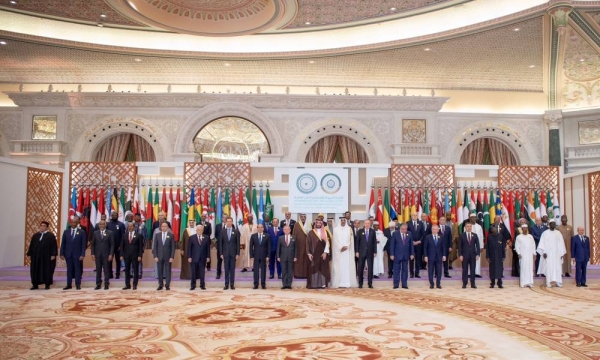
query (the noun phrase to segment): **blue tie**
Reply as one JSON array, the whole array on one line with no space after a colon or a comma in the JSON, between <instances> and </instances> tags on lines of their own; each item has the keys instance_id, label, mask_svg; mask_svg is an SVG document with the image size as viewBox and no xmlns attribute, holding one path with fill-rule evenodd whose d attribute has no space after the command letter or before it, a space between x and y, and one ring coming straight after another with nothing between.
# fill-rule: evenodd
<instances>
[{"instance_id":1,"label":"blue tie","mask_svg":"<svg viewBox=\"0 0 600 360\"><path fill-rule=\"evenodd\" d=\"M434 236L434 240L436 247L437 245L437 236Z\"/></svg>"},{"instance_id":2,"label":"blue tie","mask_svg":"<svg viewBox=\"0 0 600 360\"><path fill-rule=\"evenodd\" d=\"M262 234L259 234L259 244L262 244Z\"/></svg>"}]
</instances>

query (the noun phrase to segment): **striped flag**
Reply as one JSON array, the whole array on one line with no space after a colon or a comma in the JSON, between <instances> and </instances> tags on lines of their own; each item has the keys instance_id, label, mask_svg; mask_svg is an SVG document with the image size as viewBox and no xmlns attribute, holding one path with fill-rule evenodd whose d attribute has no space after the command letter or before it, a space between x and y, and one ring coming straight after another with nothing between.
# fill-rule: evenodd
<instances>
[{"instance_id":1,"label":"striped flag","mask_svg":"<svg viewBox=\"0 0 600 360\"><path fill-rule=\"evenodd\" d=\"M262 186L261 185L259 194L260 194L258 211L258 215L257 224L264 224L264 194Z\"/></svg>"},{"instance_id":2,"label":"striped flag","mask_svg":"<svg viewBox=\"0 0 600 360\"><path fill-rule=\"evenodd\" d=\"M175 241L179 241L180 237L180 233L181 229L180 230L181 222L181 209L180 190L181 189L177 188L177 192L175 198L173 198L173 217L172 228L174 233ZM172 188L171 190L171 196L172 194Z\"/></svg>"},{"instance_id":3,"label":"striped flag","mask_svg":"<svg viewBox=\"0 0 600 360\"><path fill-rule=\"evenodd\" d=\"M389 208L390 208L389 196L389 192L387 186L384 193L384 202L382 210L382 223L380 223L381 228L388 228L389 224L390 216Z\"/></svg>"},{"instance_id":4,"label":"striped flag","mask_svg":"<svg viewBox=\"0 0 600 360\"><path fill-rule=\"evenodd\" d=\"M374 187L372 187L371 192L369 203L368 214L369 217L373 217L374 218L376 217L375 200L375 194Z\"/></svg>"}]
</instances>

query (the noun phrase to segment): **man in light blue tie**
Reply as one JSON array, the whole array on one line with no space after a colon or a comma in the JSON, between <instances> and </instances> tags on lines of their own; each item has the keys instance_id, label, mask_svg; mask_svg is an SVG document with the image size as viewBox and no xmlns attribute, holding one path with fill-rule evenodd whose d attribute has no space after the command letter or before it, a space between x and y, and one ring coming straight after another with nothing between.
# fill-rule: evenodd
<instances>
[{"instance_id":1,"label":"man in light blue tie","mask_svg":"<svg viewBox=\"0 0 600 360\"><path fill-rule=\"evenodd\" d=\"M233 226L233 221L231 217L226 217L226 227L220 233L221 238L218 243L220 255L224 262L225 282L224 290L228 290L230 285L232 290L235 290L234 282L235 278L235 265L240 253L240 234Z\"/></svg>"},{"instance_id":2,"label":"man in light blue tie","mask_svg":"<svg viewBox=\"0 0 600 360\"><path fill-rule=\"evenodd\" d=\"M163 289L163 279L166 278L165 287L166 290L170 290L171 272L171 268L174 257L175 249L174 237L171 232L168 231L169 228L167 223L163 222L161 225L161 231L154 234L152 249L154 259L157 264L158 280L159 285L157 289L159 291Z\"/></svg>"},{"instance_id":3,"label":"man in light blue tie","mask_svg":"<svg viewBox=\"0 0 600 360\"><path fill-rule=\"evenodd\" d=\"M258 288L259 275L260 277L262 289L266 289L266 266L269 260L271 245L271 241L269 237L269 234L264 231L264 224L257 224L257 233L251 235L250 242L250 258L254 260L254 267L253 271L254 279L254 285L253 290Z\"/></svg>"},{"instance_id":4,"label":"man in light blue tie","mask_svg":"<svg viewBox=\"0 0 600 360\"><path fill-rule=\"evenodd\" d=\"M442 264L448 255L448 246L442 240L439 235L439 225L433 225L431 229L431 234L425 236L424 243L424 259L427 264L430 285L430 289L434 288L433 276L435 271L436 281L436 288L441 289L441 284Z\"/></svg>"}]
</instances>

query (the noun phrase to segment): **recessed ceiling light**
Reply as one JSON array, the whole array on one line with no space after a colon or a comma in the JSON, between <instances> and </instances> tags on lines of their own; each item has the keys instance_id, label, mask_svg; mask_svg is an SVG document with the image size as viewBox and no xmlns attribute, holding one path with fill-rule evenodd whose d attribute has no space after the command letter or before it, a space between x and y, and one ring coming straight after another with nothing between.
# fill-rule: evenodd
<instances>
[{"instance_id":1,"label":"recessed ceiling light","mask_svg":"<svg viewBox=\"0 0 600 360\"><path fill-rule=\"evenodd\" d=\"M314 60L311 60L307 63L312 64L316 63L315 62Z\"/></svg>"},{"instance_id":2,"label":"recessed ceiling light","mask_svg":"<svg viewBox=\"0 0 600 360\"><path fill-rule=\"evenodd\" d=\"M428 48L425 48L424 51L429 51L432 49Z\"/></svg>"},{"instance_id":3,"label":"recessed ceiling light","mask_svg":"<svg viewBox=\"0 0 600 360\"><path fill-rule=\"evenodd\" d=\"M2 40L1 42L0 40L0 45L7 45L7 42Z\"/></svg>"},{"instance_id":4,"label":"recessed ceiling light","mask_svg":"<svg viewBox=\"0 0 600 360\"><path fill-rule=\"evenodd\" d=\"M102 23L98 23L97 26L100 27L104 27L104 24Z\"/></svg>"},{"instance_id":5,"label":"recessed ceiling light","mask_svg":"<svg viewBox=\"0 0 600 360\"><path fill-rule=\"evenodd\" d=\"M529 65L529 68L535 68L535 65L531 64L533 65Z\"/></svg>"},{"instance_id":6,"label":"recessed ceiling light","mask_svg":"<svg viewBox=\"0 0 600 360\"><path fill-rule=\"evenodd\" d=\"M586 60L583 58L582 58L578 61L583 62Z\"/></svg>"},{"instance_id":7,"label":"recessed ceiling light","mask_svg":"<svg viewBox=\"0 0 600 360\"><path fill-rule=\"evenodd\" d=\"M516 27L518 28L514 28L513 31L517 32L520 31L520 28Z\"/></svg>"},{"instance_id":8,"label":"recessed ceiling light","mask_svg":"<svg viewBox=\"0 0 600 360\"><path fill-rule=\"evenodd\" d=\"M310 21L306 21L305 24L305 25L309 25L312 23Z\"/></svg>"},{"instance_id":9,"label":"recessed ceiling light","mask_svg":"<svg viewBox=\"0 0 600 360\"><path fill-rule=\"evenodd\" d=\"M134 58L134 61L136 62L140 62L143 60L140 58Z\"/></svg>"},{"instance_id":10,"label":"recessed ceiling light","mask_svg":"<svg viewBox=\"0 0 600 360\"><path fill-rule=\"evenodd\" d=\"M229 63L224 63L224 66L228 67L232 65Z\"/></svg>"},{"instance_id":11,"label":"recessed ceiling light","mask_svg":"<svg viewBox=\"0 0 600 360\"><path fill-rule=\"evenodd\" d=\"M388 10L392 11L396 11L398 9L394 7L392 7Z\"/></svg>"},{"instance_id":12,"label":"recessed ceiling light","mask_svg":"<svg viewBox=\"0 0 600 360\"><path fill-rule=\"evenodd\" d=\"M106 14L102 13L100 15L101 18L105 18L108 16Z\"/></svg>"},{"instance_id":13,"label":"recessed ceiling light","mask_svg":"<svg viewBox=\"0 0 600 360\"><path fill-rule=\"evenodd\" d=\"M17 1L12 0L8 2L10 2L10 4L15 5L17 4Z\"/></svg>"}]
</instances>

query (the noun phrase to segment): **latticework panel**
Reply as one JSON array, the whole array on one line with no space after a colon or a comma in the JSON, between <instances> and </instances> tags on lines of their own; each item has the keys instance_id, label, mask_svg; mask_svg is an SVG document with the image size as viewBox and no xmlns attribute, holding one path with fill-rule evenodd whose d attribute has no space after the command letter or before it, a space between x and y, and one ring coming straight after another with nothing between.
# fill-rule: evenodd
<instances>
[{"instance_id":1,"label":"latticework panel","mask_svg":"<svg viewBox=\"0 0 600 360\"><path fill-rule=\"evenodd\" d=\"M560 192L559 179L559 168L555 166L499 166L498 184L500 188L505 189L530 190L535 190L539 189L550 190L556 189L558 194Z\"/></svg>"},{"instance_id":2,"label":"latticework panel","mask_svg":"<svg viewBox=\"0 0 600 360\"><path fill-rule=\"evenodd\" d=\"M107 185L136 186L137 168L134 162L72 162L70 165L70 187L76 186L78 187L86 185Z\"/></svg>"},{"instance_id":3,"label":"latticework panel","mask_svg":"<svg viewBox=\"0 0 600 360\"><path fill-rule=\"evenodd\" d=\"M25 236L24 241L26 254L29 247L31 237L39 231L39 223L46 220L49 224L49 231L56 233L59 239L61 235L59 225L61 220L60 215L62 192L62 186L63 174L55 172L32 168L28 168L26 208L27 220L25 223ZM30 265L30 259L25 255L24 262L25 267Z\"/></svg>"},{"instance_id":4,"label":"latticework panel","mask_svg":"<svg viewBox=\"0 0 600 360\"><path fill-rule=\"evenodd\" d=\"M600 172L588 174L590 217L590 233L591 253L590 264L600 264Z\"/></svg>"},{"instance_id":5,"label":"latticework panel","mask_svg":"<svg viewBox=\"0 0 600 360\"><path fill-rule=\"evenodd\" d=\"M391 185L396 188L423 187L446 188L455 186L455 171L453 165L392 165L391 170Z\"/></svg>"},{"instance_id":6,"label":"latticework panel","mask_svg":"<svg viewBox=\"0 0 600 360\"><path fill-rule=\"evenodd\" d=\"M184 163L184 184L188 187L194 187L198 186L202 187L223 186L250 186L251 176L251 169L249 163Z\"/></svg>"}]
</instances>

